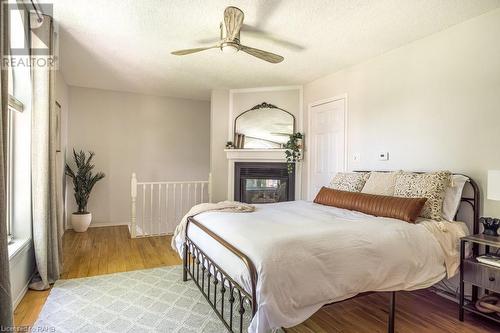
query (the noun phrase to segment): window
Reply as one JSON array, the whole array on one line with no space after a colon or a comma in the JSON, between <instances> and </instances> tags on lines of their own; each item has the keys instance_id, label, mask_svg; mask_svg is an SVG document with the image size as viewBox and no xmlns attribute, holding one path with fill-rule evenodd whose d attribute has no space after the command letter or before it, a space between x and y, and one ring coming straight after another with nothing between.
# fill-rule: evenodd
<instances>
[{"instance_id":1,"label":"window","mask_svg":"<svg viewBox=\"0 0 500 333\"><path fill-rule=\"evenodd\" d=\"M13 191L14 169L14 139L15 123L14 119L15 117L14 112L23 112L23 104L13 97L14 96L9 95L9 104L7 118L6 149L7 147L6 166L6 172L7 176L6 183L6 215L8 240L9 244L12 240L13 230Z\"/></svg>"},{"instance_id":2,"label":"window","mask_svg":"<svg viewBox=\"0 0 500 333\"><path fill-rule=\"evenodd\" d=\"M29 157L31 136L29 134L31 121L29 112L23 112L24 109L29 110L30 106L30 67L9 66L7 70L8 74L8 109L6 123L6 182L6 219L9 244L16 238L26 238L28 232L24 225L18 225L18 222L25 222L20 218L27 214L21 211L27 207L25 202L29 202L29 193L25 184L30 182L30 175L25 156ZM26 43L25 27L27 23L24 9L7 11L10 16L10 48L22 48Z\"/></svg>"}]
</instances>

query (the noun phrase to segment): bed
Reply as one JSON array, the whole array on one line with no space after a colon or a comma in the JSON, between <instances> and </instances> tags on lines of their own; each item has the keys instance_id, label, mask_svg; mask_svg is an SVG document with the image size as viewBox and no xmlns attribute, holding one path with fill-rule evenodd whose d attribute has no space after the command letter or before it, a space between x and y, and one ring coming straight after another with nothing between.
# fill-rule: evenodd
<instances>
[{"instance_id":1,"label":"bed","mask_svg":"<svg viewBox=\"0 0 500 333\"><path fill-rule=\"evenodd\" d=\"M433 222L420 220L418 224L403 223L398 220L373 216L305 201L296 201L272 204L258 205L256 211L249 214L208 212L189 218L184 241L177 241L177 247L183 258L183 281L192 278L228 330L232 332L266 332L279 327L292 327L304 321L324 305L373 292L391 292L388 325L388 332L394 332L395 292L401 290L415 290L430 287L446 277L447 271L442 245L425 224ZM476 233L478 229L479 191L474 181L469 181L471 191L464 191L462 210L470 209L472 217L471 229ZM455 226L464 230L469 229L463 222L453 222Z\"/></svg>"}]
</instances>

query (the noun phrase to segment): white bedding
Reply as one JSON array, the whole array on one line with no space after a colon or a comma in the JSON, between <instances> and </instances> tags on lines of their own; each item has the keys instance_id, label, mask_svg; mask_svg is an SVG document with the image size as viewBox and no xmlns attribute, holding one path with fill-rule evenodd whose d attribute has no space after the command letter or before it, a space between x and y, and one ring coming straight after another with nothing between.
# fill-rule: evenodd
<instances>
[{"instance_id":1,"label":"white bedding","mask_svg":"<svg viewBox=\"0 0 500 333\"><path fill-rule=\"evenodd\" d=\"M257 294L258 311L249 328L249 332L263 333L279 327L292 327L304 321L325 304L342 300L366 291L415 290L433 285L446 276L445 255L439 243L430 231L421 224L412 224L393 219L376 217L360 213L302 201L258 205L254 213L231 213L209 212L197 215L196 219L247 255L254 263L258 271ZM189 237L228 273L232 278L249 291L250 281L247 270L237 258L191 223L188 232ZM181 255L182 240L177 239L177 247Z\"/></svg>"}]
</instances>

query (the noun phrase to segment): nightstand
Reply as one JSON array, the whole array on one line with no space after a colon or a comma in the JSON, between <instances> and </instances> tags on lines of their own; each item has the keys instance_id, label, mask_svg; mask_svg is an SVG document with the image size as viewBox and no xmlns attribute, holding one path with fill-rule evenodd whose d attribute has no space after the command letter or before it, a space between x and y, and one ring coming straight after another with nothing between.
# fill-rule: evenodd
<instances>
[{"instance_id":1,"label":"nightstand","mask_svg":"<svg viewBox=\"0 0 500 333\"><path fill-rule=\"evenodd\" d=\"M490 253L490 247L500 248L500 236L492 236L481 234L477 234L461 238L460 246L460 302L459 317L460 321L464 321L464 311L471 312L490 319L500 323L500 316L494 314L488 314L478 311L475 307L475 303L478 298L478 292L479 288L483 288L486 293L492 291L500 293L500 267L484 264L477 261L476 257L483 254L479 252L480 245L484 246L485 254ZM468 283L472 284L472 300L465 299L464 290L464 283ZM472 243L472 258L465 258L465 248L466 242Z\"/></svg>"}]
</instances>

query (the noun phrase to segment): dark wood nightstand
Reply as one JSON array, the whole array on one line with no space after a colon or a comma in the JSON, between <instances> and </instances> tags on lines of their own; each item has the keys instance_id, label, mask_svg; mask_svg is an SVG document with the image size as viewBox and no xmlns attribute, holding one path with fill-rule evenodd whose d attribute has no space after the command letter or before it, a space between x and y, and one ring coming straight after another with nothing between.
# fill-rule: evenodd
<instances>
[{"instance_id":1,"label":"dark wood nightstand","mask_svg":"<svg viewBox=\"0 0 500 333\"><path fill-rule=\"evenodd\" d=\"M460 321L464 321L464 311L472 312L500 323L500 317L494 313L490 314L482 313L475 308L475 303L478 298L478 292L479 288L483 288L485 292L494 291L500 293L500 267L484 264L477 261L476 257L483 254L479 249L481 245L485 248L484 254L490 253L490 247L500 248L500 236L490 236L482 234L477 234L461 238L460 246L460 302L459 317ZM464 290L464 283L468 283L472 284L472 300L465 299ZM465 258L465 248L466 242L472 243L472 258Z\"/></svg>"}]
</instances>

